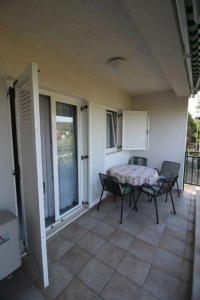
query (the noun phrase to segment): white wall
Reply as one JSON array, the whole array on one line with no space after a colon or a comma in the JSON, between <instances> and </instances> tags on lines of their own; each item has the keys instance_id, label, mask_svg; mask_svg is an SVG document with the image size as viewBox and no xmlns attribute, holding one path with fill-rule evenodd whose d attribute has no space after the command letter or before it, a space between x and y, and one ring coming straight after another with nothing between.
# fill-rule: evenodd
<instances>
[{"instance_id":1,"label":"white wall","mask_svg":"<svg viewBox=\"0 0 200 300\"><path fill-rule=\"evenodd\" d=\"M90 144L90 150L89 155L90 159L89 162L90 166L89 167L90 181L89 185L90 195L90 206L94 205L99 199L102 189L99 178L99 173L104 173L112 166L119 164L127 164L129 159L130 153L129 151L118 151L110 153L106 153L106 107L104 106L90 104L89 109L89 126L90 130L89 134Z\"/></svg>"},{"instance_id":2,"label":"white wall","mask_svg":"<svg viewBox=\"0 0 200 300\"><path fill-rule=\"evenodd\" d=\"M106 154L105 159L105 170L107 170L111 167L118 164L128 164L128 161L130 157L130 151L116 151L118 152L110 153Z\"/></svg>"},{"instance_id":3,"label":"white wall","mask_svg":"<svg viewBox=\"0 0 200 300\"><path fill-rule=\"evenodd\" d=\"M131 97L117 88L117 87L106 81L92 72L79 64L71 58L62 57L60 54L52 51L48 48L38 46L36 40L34 43L30 40L25 39L16 34L5 29L0 26L1 47L0 56L0 68L5 75L16 79L27 67L30 63L35 62L39 64L40 73L39 74L39 83L40 87L50 89L61 94L77 97L79 97L93 103L105 105L119 109L131 109Z\"/></svg>"},{"instance_id":4,"label":"white wall","mask_svg":"<svg viewBox=\"0 0 200 300\"><path fill-rule=\"evenodd\" d=\"M12 174L13 168L12 142L11 137L10 111L9 108L9 99L7 96L7 89L6 78L0 75L0 210L9 210L16 215L16 205L14 187L14 178Z\"/></svg>"},{"instance_id":5,"label":"white wall","mask_svg":"<svg viewBox=\"0 0 200 300\"><path fill-rule=\"evenodd\" d=\"M0 68L4 74L9 78L16 79L27 67L30 63L35 62L39 64L40 73L39 74L39 84L41 88L52 90L61 94L68 95L84 99L89 102L116 109L126 110L131 109L132 103L132 98L128 95L120 90L109 82L97 76L89 70L82 67L70 58L62 57L55 52L49 50L49 48L38 47L37 43L23 38L18 35L0 27L1 44L0 59ZM10 137L8 133L8 129L10 125L9 121L8 102L4 98L4 103L0 103L0 113L2 117L0 121L2 125L1 129L1 141L5 141L3 145L1 142L0 155L0 162L2 162L0 172L6 174L0 184L0 195L4 195L0 200L0 207L6 204L7 208L13 210L14 205L13 194L11 194L11 187L13 183L12 173L10 152L11 150ZM127 162L127 153L120 152L106 156L104 164L106 169L110 166L117 163Z\"/></svg>"},{"instance_id":6,"label":"white wall","mask_svg":"<svg viewBox=\"0 0 200 300\"><path fill-rule=\"evenodd\" d=\"M183 166L185 146L185 137L187 110L187 99L181 98L177 98L173 92L169 92L158 94L153 94L146 96L131 97L120 90L116 87L79 65L70 58L66 59L46 48L38 47L36 43L22 38L16 34L4 29L0 27L1 44L0 59L0 68L5 75L14 79L18 77L31 62L38 62L40 70L39 77L40 87L50 89L68 95L78 97L97 104L123 110L149 110L151 114L150 119L150 146L149 151L135 152L135 154L147 156L149 161L149 165L153 167L160 167L164 159L182 162L181 175L183 172ZM5 107L1 102L1 124L5 125L1 128L1 132L4 142L0 149L0 157L3 167L0 172L5 172L7 178L1 183L0 190L6 197L0 200L1 204L6 203L12 211L14 207L13 195L10 191L13 184L13 179L10 172L12 168L11 153L8 144L11 148L10 137L8 133L9 121L8 102ZM105 161L104 165L106 170L113 165L123 163L127 163L130 153L123 151L105 155Z\"/></svg>"},{"instance_id":7,"label":"white wall","mask_svg":"<svg viewBox=\"0 0 200 300\"><path fill-rule=\"evenodd\" d=\"M160 168L164 160L168 160L181 163L179 182L182 187L183 179L184 162L186 138L187 115L188 99L184 98L179 98L175 95L173 91L169 92L160 93L152 94L145 96L141 96L133 97L132 110L143 110L150 111L150 121L149 144L149 150L145 151L133 151L132 155L144 156L148 158L148 165L151 167L155 167Z\"/></svg>"}]
</instances>

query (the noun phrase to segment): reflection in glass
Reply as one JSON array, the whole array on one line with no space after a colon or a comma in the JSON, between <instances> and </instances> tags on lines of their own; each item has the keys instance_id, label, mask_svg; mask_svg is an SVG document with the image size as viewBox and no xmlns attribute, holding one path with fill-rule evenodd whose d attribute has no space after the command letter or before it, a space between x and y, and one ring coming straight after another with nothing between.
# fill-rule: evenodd
<instances>
[{"instance_id":1,"label":"reflection in glass","mask_svg":"<svg viewBox=\"0 0 200 300\"><path fill-rule=\"evenodd\" d=\"M59 193L60 215L78 204L78 177L77 154L77 111L76 106L64 103L56 102L56 118L57 140L57 148L58 170Z\"/></svg>"}]
</instances>

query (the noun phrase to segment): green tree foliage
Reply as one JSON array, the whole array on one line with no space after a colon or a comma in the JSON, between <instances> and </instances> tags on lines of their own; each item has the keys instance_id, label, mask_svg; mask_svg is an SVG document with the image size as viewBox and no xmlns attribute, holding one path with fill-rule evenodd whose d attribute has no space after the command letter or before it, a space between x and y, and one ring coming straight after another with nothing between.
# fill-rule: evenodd
<instances>
[{"instance_id":1,"label":"green tree foliage","mask_svg":"<svg viewBox=\"0 0 200 300\"><path fill-rule=\"evenodd\" d=\"M188 143L194 143L196 139L197 127L196 120L192 118L192 117L191 113L188 113L188 120L187 135Z\"/></svg>"}]
</instances>

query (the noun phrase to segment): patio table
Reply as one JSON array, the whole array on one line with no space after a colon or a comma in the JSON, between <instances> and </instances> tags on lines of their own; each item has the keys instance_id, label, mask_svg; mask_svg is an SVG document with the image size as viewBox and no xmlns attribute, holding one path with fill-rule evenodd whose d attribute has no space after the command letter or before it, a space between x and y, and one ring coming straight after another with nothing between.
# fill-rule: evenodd
<instances>
[{"instance_id":1,"label":"patio table","mask_svg":"<svg viewBox=\"0 0 200 300\"><path fill-rule=\"evenodd\" d=\"M120 183L129 184L133 186L140 186L145 183L152 185L152 184L156 184L159 177L157 170L147 167L136 165L117 165L107 170L107 174L116 177Z\"/></svg>"}]
</instances>

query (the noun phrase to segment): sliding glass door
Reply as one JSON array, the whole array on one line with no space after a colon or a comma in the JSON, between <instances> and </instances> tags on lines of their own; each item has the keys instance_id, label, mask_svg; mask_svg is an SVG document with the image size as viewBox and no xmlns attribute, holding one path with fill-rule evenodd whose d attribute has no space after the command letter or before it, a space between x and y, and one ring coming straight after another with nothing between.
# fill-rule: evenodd
<instances>
[{"instance_id":1,"label":"sliding glass door","mask_svg":"<svg viewBox=\"0 0 200 300\"><path fill-rule=\"evenodd\" d=\"M55 197L56 219L58 219L64 214L79 204L79 200L78 173L78 139L77 134L78 130L77 115L77 106L63 102L53 101L54 118L52 123L54 128L53 142L54 146L54 158L55 192Z\"/></svg>"},{"instance_id":2,"label":"sliding glass door","mask_svg":"<svg viewBox=\"0 0 200 300\"><path fill-rule=\"evenodd\" d=\"M88 201L88 159L82 159L88 156L88 117L87 110L82 109L85 103L78 99L70 97L58 96L54 94L51 98L52 128L52 138L53 160L53 176L54 188L55 210L55 221L58 221L82 209L83 203Z\"/></svg>"}]
</instances>

